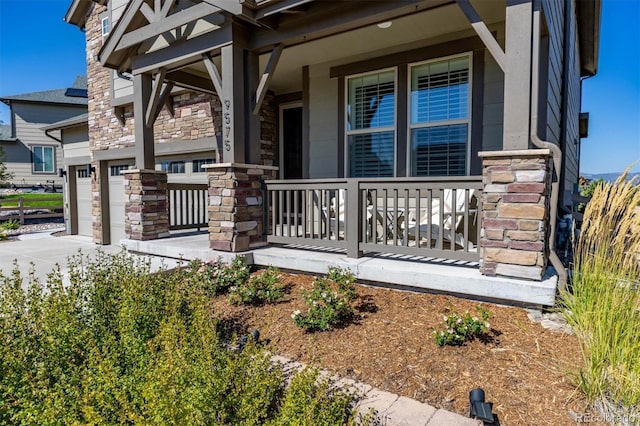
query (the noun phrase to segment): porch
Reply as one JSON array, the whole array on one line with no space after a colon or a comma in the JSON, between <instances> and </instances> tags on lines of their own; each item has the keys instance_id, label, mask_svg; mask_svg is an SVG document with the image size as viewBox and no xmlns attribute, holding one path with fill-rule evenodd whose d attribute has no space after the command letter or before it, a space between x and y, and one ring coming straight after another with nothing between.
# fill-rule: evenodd
<instances>
[{"instance_id":1,"label":"porch","mask_svg":"<svg viewBox=\"0 0 640 426\"><path fill-rule=\"evenodd\" d=\"M551 267L540 282L516 278L484 276L479 272L477 263L408 255L365 252L360 258L349 258L344 250L292 244L277 246L272 245L238 253L209 249L209 235L205 232L181 234L176 234L170 238L145 241L127 239L120 242L128 251L174 259L210 261L220 259L228 262L237 255L243 256L247 264L262 267L275 266L281 269L313 274L325 274L329 266L348 267L361 283L399 288L414 291L425 291L440 292L479 299L535 307L554 305L556 292L557 276Z\"/></svg>"},{"instance_id":2,"label":"porch","mask_svg":"<svg viewBox=\"0 0 640 426\"><path fill-rule=\"evenodd\" d=\"M174 259L212 261L220 258L228 262L237 255L243 256L248 264L265 267L272 265L283 269L315 274L325 273L330 265L349 268L361 282L418 290L452 293L482 299L537 306L554 304L558 277L551 268L538 280L481 274L481 252L479 245L482 238L480 219L483 215L484 185L481 177L460 177L455 178L432 178L267 180L252 186L244 182L228 185L239 189L217 188L215 178L207 194L202 185L167 185L170 234L168 238L141 240L127 239L120 241L129 251ZM220 235L224 235L226 226L232 226L234 237L256 242L231 251L211 249ZM245 219L228 225L220 219L225 205L223 193L233 202L236 215ZM216 165L214 169L225 168L222 180L226 186L230 174L224 165ZM205 214L209 213L209 230L200 232ZM485 238L484 245L491 246L497 243ZM260 175L254 167L253 176ZM247 209L252 209L253 219Z\"/></svg>"}]
</instances>

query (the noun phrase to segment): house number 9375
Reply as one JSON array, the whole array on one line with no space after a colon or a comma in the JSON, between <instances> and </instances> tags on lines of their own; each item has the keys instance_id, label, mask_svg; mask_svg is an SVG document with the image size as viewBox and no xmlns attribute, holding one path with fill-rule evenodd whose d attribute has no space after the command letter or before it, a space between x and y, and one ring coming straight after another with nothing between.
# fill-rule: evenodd
<instances>
[{"instance_id":1,"label":"house number 9375","mask_svg":"<svg viewBox=\"0 0 640 426\"><path fill-rule=\"evenodd\" d=\"M230 137L232 122L232 118L230 110L231 108L231 99L224 99L224 112L223 116L224 122L224 147L226 151L231 151L231 142Z\"/></svg>"}]
</instances>

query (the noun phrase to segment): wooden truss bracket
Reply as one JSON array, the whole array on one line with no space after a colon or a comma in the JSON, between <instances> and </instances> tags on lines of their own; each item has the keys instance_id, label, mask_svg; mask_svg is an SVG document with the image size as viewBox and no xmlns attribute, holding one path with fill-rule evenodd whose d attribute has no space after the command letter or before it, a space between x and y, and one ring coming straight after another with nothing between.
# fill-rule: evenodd
<instances>
[{"instance_id":1,"label":"wooden truss bracket","mask_svg":"<svg viewBox=\"0 0 640 426\"><path fill-rule=\"evenodd\" d=\"M506 60L505 53L495 38L479 15L470 3L469 0L455 0L471 24L474 29L504 73L506 66Z\"/></svg>"},{"instance_id":2,"label":"wooden truss bracket","mask_svg":"<svg viewBox=\"0 0 640 426\"><path fill-rule=\"evenodd\" d=\"M284 47L282 43L279 43L272 51L269 60L261 77L255 95L255 103L253 109L253 114L257 115L259 112L263 102L270 82Z\"/></svg>"}]
</instances>

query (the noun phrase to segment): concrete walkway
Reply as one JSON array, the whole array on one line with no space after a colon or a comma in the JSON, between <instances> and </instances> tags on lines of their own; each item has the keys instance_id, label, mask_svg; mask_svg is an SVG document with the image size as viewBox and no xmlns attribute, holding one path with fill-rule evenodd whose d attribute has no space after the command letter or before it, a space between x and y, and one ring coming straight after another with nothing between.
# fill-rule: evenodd
<instances>
[{"instance_id":1,"label":"concrete walkway","mask_svg":"<svg viewBox=\"0 0 640 426\"><path fill-rule=\"evenodd\" d=\"M16 261L23 277L27 276L33 265L35 278L36 276L42 283L58 264L63 274L67 272L67 259L71 256L76 255L80 252L86 255L94 255L98 249L105 253L119 253L123 248L113 245L105 246L94 244L90 237L73 235L69 236L55 237L51 235L57 229L52 229L45 231L20 235L18 241L0 242L0 272L6 276L10 275L14 268L14 260ZM163 264L170 268L175 266L178 262L173 259L167 259L158 257L148 256L151 260L152 270L156 270Z\"/></svg>"},{"instance_id":2,"label":"concrete walkway","mask_svg":"<svg viewBox=\"0 0 640 426\"><path fill-rule=\"evenodd\" d=\"M54 237L50 235L54 230L24 235L17 241L13 241L0 243L0 272L8 276L14 268L14 258L22 274L26 277L33 266L37 278L42 281L59 264L63 275L66 271L67 258L80 252L91 257L98 250L108 253L116 253L123 249L115 245L103 246L94 244L90 237L78 236L70 236ZM379 420L378 424L392 426L479 426L481 422L404 397L399 396L349 379L338 379L338 385L357 394L360 398L356 410L365 417L372 409ZM277 355L273 360L281 364L286 373L302 369L304 365ZM152 270L164 265L170 268L176 266L178 261L165 258L151 256Z\"/></svg>"}]
</instances>

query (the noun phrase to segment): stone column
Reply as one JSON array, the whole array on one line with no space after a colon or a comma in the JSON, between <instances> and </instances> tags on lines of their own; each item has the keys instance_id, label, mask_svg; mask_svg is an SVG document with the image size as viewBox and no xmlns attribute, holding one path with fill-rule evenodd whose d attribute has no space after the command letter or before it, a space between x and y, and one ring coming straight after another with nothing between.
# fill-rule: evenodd
<instances>
[{"instance_id":1,"label":"stone column","mask_svg":"<svg viewBox=\"0 0 640 426\"><path fill-rule=\"evenodd\" d=\"M128 239L146 241L169 236L169 215L167 198L167 173L162 171L140 169L123 171L126 201L125 233Z\"/></svg>"},{"instance_id":2,"label":"stone column","mask_svg":"<svg viewBox=\"0 0 640 426\"><path fill-rule=\"evenodd\" d=\"M481 235L480 245L481 273L485 275L499 275L537 280L541 280L547 266L552 159L550 151L545 149L502 151L479 152L483 165L483 181Z\"/></svg>"},{"instance_id":3,"label":"stone column","mask_svg":"<svg viewBox=\"0 0 640 426\"><path fill-rule=\"evenodd\" d=\"M263 232L266 225L264 221L265 212L264 207L266 193L264 193L263 181L275 179L277 174L278 167L233 163L223 163L204 166L208 173L209 187L209 231L210 245L212 249L231 252L240 252L266 245L266 240Z\"/></svg>"}]
</instances>

